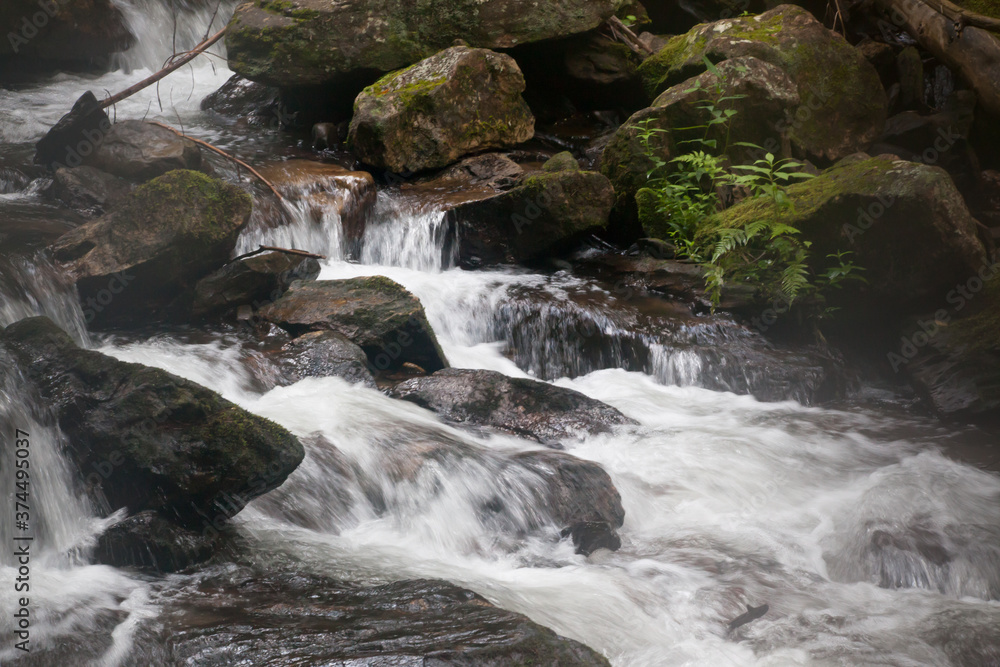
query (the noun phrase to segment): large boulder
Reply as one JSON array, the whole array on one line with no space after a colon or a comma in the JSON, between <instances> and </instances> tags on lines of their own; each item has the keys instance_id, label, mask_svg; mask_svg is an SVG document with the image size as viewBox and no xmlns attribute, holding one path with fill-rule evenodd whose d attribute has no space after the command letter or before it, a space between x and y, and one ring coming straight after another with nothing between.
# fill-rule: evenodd
<instances>
[{"instance_id":1,"label":"large boulder","mask_svg":"<svg viewBox=\"0 0 1000 667\"><path fill-rule=\"evenodd\" d=\"M611 431L611 426L634 423L614 408L573 390L530 379L512 378L497 372L485 370L445 369L426 377L410 379L395 386L390 392L391 396L412 402L438 413L450 421L491 427L504 432L532 439L552 447L561 448L560 442L568 438Z\"/></svg>"},{"instance_id":2,"label":"large boulder","mask_svg":"<svg viewBox=\"0 0 1000 667\"><path fill-rule=\"evenodd\" d=\"M364 350L373 366L379 370L395 370L408 361L432 373L448 366L447 362L418 299L399 284L382 276L307 282L296 281L281 298L258 311L259 317L274 323L295 335L326 330L339 332Z\"/></svg>"},{"instance_id":3,"label":"large boulder","mask_svg":"<svg viewBox=\"0 0 1000 667\"><path fill-rule=\"evenodd\" d=\"M521 95L525 88L524 78L514 60L509 56L482 49L457 46L445 50L410 67L384 77L358 95L348 137L349 146L356 155L367 163L396 172L413 172L446 166L469 153L514 145L528 140L534 135L534 117Z\"/></svg>"},{"instance_id":4,"label":"large boulder","mask_svg":"<svg viewBox=\"0 0 1000 667\"><path fill-rule=\"evenodd\" d=\"M202 165L202 157L200 149L196 143L165 128L145 121L128 120L113 124L106 133L94 143L94 151L83 157L83 163L113 175L139 182L151 179L170 171L181 169L198 170Z\"/></svg>"},{"instance_id":5,"label":"large boulder","mask_svg":"<svg viewBox=\"0 0 1000 667\"><path fill-rule=\"evenodd\" d=\"M249 196L236 187L197 172L178 170L159 177L137 188L110 214L80 226L59 238L52 247L55 258L67 268L76 282L88 322L99 326L115 322L148 322L155 318L172 317L185 310L196 281L226 263L239 233L250 217L252 202Z\"/></svg>"},{"instance_id":6,"label":"large boulder","mask_svg":"<svg viewBox=\"0 0 1000 667\"><path fill-rule=\"evenodd\" d=\"M294 436L270 421L247 412L212 391L164 371L122 361L77 346L68 335L45 317L34 317L14 323L0 333L0 344L14 359L25 378L52 412L72 445L66 453L95 504L105 515L124 507L131 514L150 511L185 530L214 536L225 522L253 498L279 486L304 458L304 448Z\"/></svg>"},{"instance_id":7,"label":"large boulder","mask_svg":"<svg viewBox=\"0 0 1000 667\"><path fill-rule=\"evenodd\" d=\"M256 309L279 298L295 280L312 280L319 276L320 270L319 262L314 258L278 252L270 252L234 261L199 281L195 286L195 298L192 309L195 316L221 315L235 311L241 306L246 305Z\"/></svg>"},{"instance_id":8,"label":"large boulder","mask_svg":"<svg viewBox=\"0 0 1000 667\"><path fill-rule=\"evenodd\" d=\"M739 17L696 26L688 33L674 37L660 51L644 61L639 70L651 100L670 87L704 71L704 56L716 63L732 58L752 56L782 69L797 85L800 102L793 119L776 118L770 123L776 135L786 134L802 156L832 161L868 148L881 132L887 113L887 99L876 71L863 55L839 35L823 26L808 11L793 5L782 5L755 17Z\"/></svg>"},{"instance_id":9,"label":"large boulder","mask_svg":"<svg viewBox=\"0 0 1000 667\"><path fill-rule=\"evenodd\" d=\"M90 217L99 216L109 211L132 190L132 184L125 180L89 166L80 166L75 168L58 167L53 176L53 184L48 192L52 197Z\"/></svg>"},{"instance_id":10,"label":"large boulder","mask_svg":"<svg viewBox=\"0 0 1000 667\"><path fill-rule=\"evenodd\" d=\"M977 236L977 226L949 175L941 168L884 157L860 156L845 160L815 178L790 186L786 191L794 206L783 221L801 230L802 239L811 243L810 256L821 271L829 255L850 251L846 258L864 270L865 283L849 281L829 296L844 309L837 316L850 319L877 315L883 323L890 314L900 315L925 307L935 308L956 284L977 273L986 261L985 251ZM716 223L728 228L773 214L771 202L759 199L745 201L717 215Z\"/></svg>"},{"instance_id":11,"label":"large boulder","mask_svg":"<svg viewBox=\"0 0 1000 667\"><path fill-rule=\"evenodd\" d=\"M588 234L606 227L614 200L614 191L608 179L599 173L580 170L574 161L568 165L556 159L541 172L526 177L517 187L489 198L463 203L448 212L449 222L455 227L460 262L466 266L525 261L547 255L564 248Z\"/></svg>"},{"instance_id":12,"label":"large boulder","mask_svg":"<svg viewBox=\"0 0 1000 667\"><path fill-rule=\"evenodd\" d=\"M665 162L683 152L680 142L701 139L714 140L720 151L729 142L731 157L738 162L751 162L763 155L753 155L744 147L735 146L736 142L750 142L777 154L781 149L781 133L774 129L775 123L791 119L800 102L798 87L782 69L756 57L736 57L716 65L718 74L708 71L672 87L660 94L650 107L635 113L614 134L602 153L601 170L610 179L615 191L617 214L626 219L634 219L636 207L635 195L647 182L649 171L655 167L654 158ZM720 125L713 126L707 134L702 129L685 131L677 128L690 128L706 125L711 117L704 104L716 95L716 86L720 96L731 98L719 104L719 108L734 111L728 132ZM641 126L646 124L657 132L648 137L649 148L643 145ZM697 145L688 145L695 149L704 147Z\"/></svg>"},{"instance_id":13,"label":"large boulder","mask_svg":"<svg viewBox=\"0 0 1000 667\"><path fill-rule=\"evenodd\" d=\"M104 58L112 53L124 50L132 45L134 38L126 26L123 14L118 4L112 0L52 0L48 2L33 0L5 0L0 5L0 32L4 37L0 42L0 76L13 78L26 68L46 70L56 69L61 65L90 65L105 62Z\"/></svg>"},{"instance_id":14,"label":"large boulder","mask_svg":"<svg viewBox=\"0 0 1000 667\"><path fill-rule=\"evenodd\" d=\"M230 24L227 42L230 68L247 78L277 86L299 86L328 83L358 72L386 72L407 66L448 47L460 38L474 47L496 49L585 32L603 24L622 3L618 0L554 0L541 4L534 0L431 0L417 4L404 0L377 0L370 2L330 2L326 0L263 0L238 6Z\"/></svg>"}]
</instances>

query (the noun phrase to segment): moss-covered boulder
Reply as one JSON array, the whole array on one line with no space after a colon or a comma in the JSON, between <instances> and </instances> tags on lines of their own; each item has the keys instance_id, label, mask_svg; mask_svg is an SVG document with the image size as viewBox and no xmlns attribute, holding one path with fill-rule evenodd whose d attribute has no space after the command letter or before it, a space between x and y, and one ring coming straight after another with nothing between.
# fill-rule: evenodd
<instances>
[{"instance_id":1,"label":"moss-covered boulder","mask_svg":"<svg viewBox=\"0 0 1000 667\"><path fill-rule=\"evenodd\" d=\"M286 430L231 403L214 392L162 370L125 362L77 346L70 337L47 318L39 317L18 321L0 332L0 344L12 357L26 380L52 413L71 444L66 453L97 509L105 516L124 507L131 514L149 511L192 534L209 536L217 534L228 518L240 511L248 501L280 485L305 457L301 443Z\"/></svg>"},{"instance_id":2,"label":"moss-covered boulder","mask_svg":"<svg viewBox=\"0 0 1000 667\"><path fill-rule=\"evenodd\" d=\"M844 309L839 316L856 317L879 316L881 321L939 303L956 284L977 273L987 258L977 234L977 226L949 175L939 168L886 156L870 158L860 156L842 161L816 178L790 186L786 191L795 208L783 220L799 229L804 240L811 242L810 255L817 271L829 263L828 255L849 251L847 258L863 269L866 282L849 282L830 296ZM745 201L717 215L712 224L734 226L773 215L772 203L763 199Z\"/></svg>"},{"instance_id":3,"label":"moss-covered boulder","mask_svg":"<svg viewBox=\"0 0 1000 667\"><path fill-rule=\"evenodd\" d=\"M259 310L258 315L295 335L326 330L339 332L365 351L372 366L379 370L394 370L409 362L429 372L440 370L448 365L419 300L398 283L381 276L307 282L296 281L281 298Z\"/></svg>"},{"instance_id":4,"label":"moss-covered boulder","mask_svg":"<svg viewBox=\"0 0 1000 667\"><path fill-rule=\"evenodd\" d=\"M833 161L869 147L880 134L887 114L887 99L876 71L863 55L836 33L826 28L807 11L794 5L782 5L755 17L733 18L697 26L687 33L673 38L660 51L644 61L639 71L650 100L666 89L704 71L703 57L715 62L738 57L752 56L782 69L798 87L800 103L792 119L776 118L770 124L776 136L787 135L802 156Z\"/></svg>"},{"instance_id":5,"label":"moss-covered boulder","mask_svg":"<svg viewBox=\"0 0 1000 667\"><path fill-rule=\"evenodd\" d=\"M186 313L195 283L227 261L240 231L249 219L252 208L252 199L238 188L195 171L177 170L159 177L137 188L110 214L80 226L59 238L52 247L55 258L67 268L75 280L88 322L97 325L139 323L146 324L156 319L167 319Z\"/></svg>"},{"instance_id":6,"label":"moss-covered boulder","mask_svg":"<svg viewBox=\"0 0 1000 667\"><path fill-rule=\"evenodd\" d=\"M528 176L515 188L492 197L461 204L448 212L449 222L455 229L460 264L471 267L499 263L515 263L540 257L565 248L582 237L606 227L614 200L614 191L608 179L599 173L580 170L576 162L563 156L548 163L542 172Z\"/></svg>"},{"instance_id":7,"label":"moss-covered boulder","mask_svg":"<svg viewBox=\"0 0 1000 667\"><path fill-rule=\"evenodd\" d=\"M459 38L478 48L509 48L522 44L582 33L600 26L622 4L621 0L550 0L542 4L534 0L432 0L416 3L406 0L374 0L366 2L331 2L327 0L261 0L243 3L235 12L226 38L230 67L245 78L278 86L297 86L329 83L360 72L389 72L414 63L452 45Z\"/></svg>"},{"instance_id":8,"label":"moss-covered boulder","mask_svg":"<svg viewBox=\"0 0 1000 667\"><path fill-rule=\"evenodd\" d=\"M395 386L390 395L428 408L455 422L491 427L504 432L532 439L555 448L561 448L560 441L583 435L607 432L615 425L634 423L614 408L573 390L530 379L512 378L494 371L458 369L445 369L427 377L409 379Z\"/></svg>"},{"instance_id":9,"label":"moss-covered boulder","mask_svg":"<svg viewBox=\"0 0 1000 667\"><path fill-rule=\"evenodd\" d=\"M512 57L487 50L459 46L447 49L410 67L386 76L362 92L355 101L355 112L349 128L348 142L352 151L367 163L396 172L413 172L446 166L469 153L514 145L528 140L534 135L534 117L521 95L525 88L523 75Z\"/></svg>"},{"instance_id":10,"label":"moss-covered boulder","mask_svg":"<svg viewBox=\"0 0 1000 667\"><path fill-rule=\"evenodd\" d=\"M655 157L667 162L684 148L705 149L700 145L678 143L702 139L714 140L720 149L728 143L747 142L756 144L771 152L781 150L781 134L774 131L774 123L791 118L800 102L797 86L782 69L755 57L738 57L717 64L717 74L708 71L669 88L657 97L651 106L634 114L615 133L602 153L601 170L610 179L615 191L617 214L624 220L634 220L636 213L636 193L645 186ZM728 132L718 124L707 134L699 126L706 125L712 116L704 106L713 97L730 97L717 108L734 111ZM729 152L737 162L751 162L761 156L741 147L735 147ZM648 138L648 149L643 143L641 125L658 131ZM687 131L679 128L699 128Z\"/></svg>"}]
</instances>

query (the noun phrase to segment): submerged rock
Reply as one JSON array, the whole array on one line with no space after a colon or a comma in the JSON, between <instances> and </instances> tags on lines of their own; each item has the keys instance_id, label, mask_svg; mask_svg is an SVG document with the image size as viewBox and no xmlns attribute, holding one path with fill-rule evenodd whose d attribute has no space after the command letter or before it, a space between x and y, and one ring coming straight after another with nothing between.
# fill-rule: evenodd
<instances>
[{"instance_id":1,"label":"submerged rock","mask_svg":"<svg viewBox=\"0 0 1000 667\"><path fill-rule=\"evenodd\" d=\"M364 349L373 367L379 370L396 370L408 361L432 373L448 366L447 362L418 299L399 284L381 275L343 280L328 280L305 283L297 280L280 299L258 311L259 316L280 326L294 335L315 331L337 331Z\"/></svg>"},{"instance_id":2,"label":"submerged rock","mask_svg":"<svg viewBox=\"0 0 1000 667\"><path fill-rule=\"evenodd\" d=\"M367 163L396 172L413 172L446 166L469 153L515 145L531 138L534 133L534 117L521 95L525 88L524 78L512 57L487 50L459 46L447 49L406 69L387 75L358 95L348 137L350 149Z\"/></svg>"},{"instance_id":3,"label":"submerged rock","mask_svg":"<svg viewBox=\"0 0 1000 667\"><path fill-rule=\"evenodd\" d=\"M212 531L202 532L185 528L151 510L147 510L127 517L105 530L98 538L93 557L95 562L120 567L137 568L161 573L178 571L203 562L212 557L218 542L218 534Z\"/></svg>"},{"instance_id":4,"label":"submerged rock","mask_svg":"<svg viewBox=\"0 0 1000 667\"><path fill-rule=\"evenodd\" d=\"M95 505L105 515L124 507L133 515L149 510L171 524L210 538L250 500L280 485L305 457L300 441L278 425L245 411L210 390L159 369L123 362L94 351L78 348L71 338L47 318L37 317L15 322L0 333L0 343L12 356L43 401L54 413L60 427L73 445L66 452ZM163 524L150 518L134 518L110 534L103 548L113 550L114 543L125 544L133 556L143 549L161 555L166 541ZM204 545L197 539L179 544L200 553Z\"/></svg>"},{"instance_id":5,"label":"submerged rock","mask_svg":"<svg viewBox=\"0 0 1000 667\"><path fill-rule=\"evenodd\" d=\"M530 0L432 0L418 4L402 0L378 0L362 3L353 2L331 3L327 0L267 0L238 6L230 24L227 43L230 68L246 78L277 86L300 86L337 82L347 75L365 72L385 72L405 67L453 45L460 38L473 47L496 49L581 33L601 26L621 4L616 0L552 0L543 4Z\"/></svg>"},{"instance_id":6,"label":"submerged rock","mask_svg":"<svg viewBox=\"0 0 1000 667\"><path fill-rule=\"evenodd\" d=\"M395 386L390 392L391 396L415 403L440 414L450 421L491 427L510 434L533 439L548 446L561 447L560 442L567 438L606 432L616 425L635 423L610 406L572 390L529 379L513 378L494 371L457 369L444 369L427 377L410 379Z\"/></svg>"},{"instance_id":7,"label":"submerged rock","mask_svg":"<svg viewBox=\"0 0 1000 667\"><path fill-rule=\"evenodd\" d=\"M189 139L181 137L167 129L145 121L127 120L113 125L95 145L92 153L84 158L85 164L117 176L137 182L143 182L171 171L180 169L199 170L202 165L202 155L199 146Z\"/></svg>"},{"instance_id":8,"label":"submerged rock","mask_svg":"<svg viewBox=\"0 0 1000 667\"><path fill-rule=\"evenodd\" d=\"M138 187L110 214L80 226L60 237L52 246L55 259L63 264L75 279L88 323L100 326L116 323L147 323L156 319L175 317L186 312L196 281L211 271L225 264L241 230L249 218L252 206L250 197L234 186L196 172L178 170L164 175Z\"/></svg>"},{"instance_id":9,"label":"submerged rock","mask_svg":"<svg viewBox=\"0 0 1000 667\"><path fill-rule=\"evenodd\" d=\"M880 133L886 118L888 102L877 73L870 63L840 35L826 28L806 10L792 5L781 5L758 16L733 18L697 26L687 33L673 38L657 53L647 59L638 69L651 100L668 88L704 71L703 56L715 62L738 57L755 57L783 70L797 86L800 102L793 119L773 118L769 124L777 138L785 134L805 156L833 161L868 148Z\"/></svg>"},{"instance_id":10,"label":"submerged rock","mask_svg":"<svg viewBox=\"0 0 1000 667\"><path fill-rule=\"evenodd\" d=\"M455 227L460 261L465 266L526 261L553 253L606 226L614 200L614 192L607 178L599 173L580 170L574 160L572 165L557 160L541 173L528 176L517 186L510 190L488 198L461 204L448 212L449 221Z\"/></svg>"},{"instance_id":11,"label":"submerged rock","mask_svg":"<svg viewBox=\"0 0 1000 667\"><path fill-rule=\"evenodd\" d=\"M548 451L533 451L516 454L512 460L539 474L547 483L545 496L542 500L547 510L561 527L563 536L571 536L578 552L587 555L599 548L617 550L622 543L616 532L624 523L625 512L621 502L621 497L608 474L599 464L581 459L562 452Z\"/></svg>"},{"instance_id":12,"label":"submerged rock","mask_svg":"<svg viewBox=\"0 0 1000 667\"><path fill-rule=\"evenodd\" d=\"M279 252L270 252L230 262L221 269L199 281L195 286L195 298L192 309L194 316L220 315L234 311L244 304L256 309L278 299L295 280L314 280L320 273L320 263L314 258Z\"/></svg>"},{"instance_id":13,"label":"submerged rock","mask_svg":"<svg viewBox=\"0 0 1000 667\"><path fill-rule=\"evenodd\" d=\"M608 666L608 661L584 645L564 638L521 615L495 607L479 595L446 582L430 580L403 581L369 587L300 572L258 574L246 568L231 567L173 595L163 610L159 629L138 639L139 648L155 664L185 664L194 660L205 667L230 665L237 654L252 664L349 665L539 665Z\"/></svg>"},{"instance_id":14,"label":"submerged rock","mask_svg":"<svg viewBox=\"0 0 1000 667\"><path fill-rule=\"evenodd\" d=\"M784 221L800 230L803 239L811 242L810 255L819 272L832 254L849 251L848 259L863 269L866 282L848 282L830 296L843 310L836 316L854 319L875 314L882 318L927 306L935 308L956 285L977 272L986 262L985 250L978 239L976 225L948 173L939 168L885 157L847 159L813 179L792 185L786 190L794 206ZM745 220L756 220L768 214L770 203L761 199L745 201L717 215L719 225L734 226Z\"/></svg>"}]
</instances>

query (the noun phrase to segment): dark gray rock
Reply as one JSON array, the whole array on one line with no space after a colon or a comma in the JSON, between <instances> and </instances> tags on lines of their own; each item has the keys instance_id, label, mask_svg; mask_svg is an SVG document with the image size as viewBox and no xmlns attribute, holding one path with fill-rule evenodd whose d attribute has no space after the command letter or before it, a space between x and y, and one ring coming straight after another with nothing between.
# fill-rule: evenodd
<instances>
[{"instance_id":1,"label":"dark gray rock","mask_svg":"<svg viewBox=\"0 0 1000 667\"><path fill-rule=\"evenodd\" d=\"M295 280L314 280L320 273L320 263L314 258L278 252L269 252L228 263L221 269L199 281L195 287L195 299L192 309L194 316L219 315L232 312L244 304L256 309L279 299Z\"/></svg>"},{"instance_id":2,"label":"dark gray rock","mask_svg":"<svg viewBox=\"0 0 1000 667\"><path fill-rule=\"evenodd\" d=\"M143 182L174 170L182 169L197 170L202 167L202 156L199 146L188 139L181 137L167 129L144 121L126 120L113 125L95 145L93 152L84 158L84 164L136 182Z\"/></svg>"},{"instance_id":3,"label":"dark gray rock","mask_svg":"<svg viewBox=\"0 0 1000 667\"><path fill-rule=\"evenodd\" d=\"M66 205L87 215L96 216L103 215L120 202L134 187L128 181L89 166L82 166L74 168L57 168L49 194Z\"/></svg>"},{"instance_id":4,"label":"dark gray rock","mask_svg":"<svg viewBox=\"0 0 1000 667\"><path fill-rule=\"evenodd\" d=\"M548 446L559 447L562 440L581 435L608 432L613 426L635 423L610 406L572 390L529 379L511 378L495 371L459 369L444 369L427 377L410 379L395 386L390 392L391 396L415 403L440 414L450 421L491 427L510 434L533 439Z\"/></svg>"},{"instance_id":5,"label":"dark gray rock","mask_svg":"<svg viewBox=\"0 0 1000 667\"><path fill-rule=\"evenodd\" d=\"M277 355L279 367L289 381L296 382L306 377L320 377L335 376L343 378L353 383L360 383L375 388L375 381L368 367L368 359L363 349L336 331L317 331L301 335L283 346Z\"/></svg>"}]
</instances>

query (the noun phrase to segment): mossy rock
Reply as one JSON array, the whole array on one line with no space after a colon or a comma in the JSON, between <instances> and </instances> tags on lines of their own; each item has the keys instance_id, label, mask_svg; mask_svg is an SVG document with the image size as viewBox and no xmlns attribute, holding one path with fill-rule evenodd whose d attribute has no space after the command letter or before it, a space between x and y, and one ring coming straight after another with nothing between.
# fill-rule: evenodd
<instances>
[{"instance_id":1,"label":"mossy rock","mask_svg":"<svg viewBox=\"0 0 1000 667\"><path fill-rule=\"evenodd\" d=\"M614 192L608 179L599 173L569 168L556 171L545 171L525 178L521 184L511 190L486 199L464 203L448 212L449 220L456 230L459 260L464 266L473 267L490 264L524 262L564 250L584 236L607 226L614 199Z\"/></svg>"},{"instance_id":2,"label":"mossy rock","mask_svg":"<svg viewBox=\"0 0 1000 667\"><path fill-rule=\"evenodd\" d=\"M113 53L126 50L134 43L135 37L129 32L124 15L117 3L110 0L63 0L41 3L36 0L4 0L0 5L0 32L4 37L0 42L0 59L11 58L11 66L28 65L33 69L55 69L59 63L90 66Z\"/></svg>"},{"instance_id":3,"label":"mossy rock","mask_svg":"<svg viewBox=\"0 0 1000 667\"><path fill-rule=\"evenodd\" d=\"M47 318L39 317L18 321L0 332L0 345L12 355L25 377L55 415L71 445L66 452L81 481L103 516L125 507L130 514L149 511L196 534L214 534L250 500L280 485L305 457L299 440L277 424L252 414L203 387L159 369L123 362L97 352L77 347L70 337Z\"/></svg>"},{"instance_id":4,"label":"mossy rock","mask_svg":"<svg viewBox=\"0 0 1000 667\"><path fill-rule=\"evenodd\" d=\"M941 302L954 285L979 271L987 255L978 237L976 224L948 173L939 168L886 156L874 157L861 156L845 160L815 178L788 187L787 193L795 207L782 220L800 230L802 239L811 243L810 254L814 269L820 271L831 261L827 256L840 252L851 252L846 258L864 270L865 283L850 282L831 294L831 299L843 309L837 316L850 319L901 316ZM713 217L705 226L735 227L775 214L768 199L747 200Z\"/></svg>"},{"instance_id":5,"label":"mossy rock","mask_svg":"<svg viewBox=\"0 0 1000 667\"><path fill-rule=\"evenodd\" d=\"M55 259L65 265L75 279L88 322L96 325L142 323L174 317L187 312L186 302L197 280L223 265L234 247L239 233L249 219L252 208L251 197L235 186L194 171L175 170L141 185L124 198L118 208L108 215L80 226L59 238L52 246Z\"/></svg>"},{"instance_id":6,"label":"mossy rock","mask_svg":"<svg viewBox=\"0 0 1000 667\"><path fill-rule=\"evenodd\" d=\"M432 0L416 3L405 0L374 0L366 2L330 2L326 0L259 0L239 5L231 21L227 38L230 68L246 78L277 86L299 86L331 83L347 75L362 72L386 72L405 67L452 45L459 38L474 47L495 49L573 35L599 27L623 4L623 0L549 0L543 4L532 0Z\"/></svg>"},{"instance_id":7,"label":"mossy rock","mask_svg":"<svg viewBox=\"0 0 1000 667\"><path fill-rule=\"evenodd\" d=\"M512 57L487 50L459 46L447 49L410 67L385 76L358 94L348 136L348 143L354 153L367 163L396 172L412 172L443 167L470 153L515 145L528 140L534 135L534 117L521 95L525 88L523 75Z\"/></svg>"},{"instance_id":8,"label":"mossy rock","mask_svg":"<svg viewBox=\"0 0 1000 667\"><path fill-rule=\"evenodd\" d=\"M791 120L777 119L771 124L775 136L787 135L802 156L821 160L834 161L870 146L880 136L887 114L887 99L876 71L861 53L836 33L825 28L808 11L793 5L782 5L755 17L733 18L697 26L687 33L673 38L660 51L644 61L639 71L650 100L668 88L704 71L703 57L717 63L730 58L752 56L782 69L798 87L800 104Z\"/></svg>"},{"instance_id":9,"label":"mossy rock","mask_svg":"<svg viewBox=\"0 0 1000 667\"><path fill-rule=\"evenodd\" d=\"M280 326L296 336L311 331L336 331L366 351L371 366L379 371L396 370L409 361L430 373L445 368L448 364L419 300L402 286L381 275L343 280L328 280L309 282L295 281L281 298L258 311L259 316Z\"/></svg>"}]
</instances>

